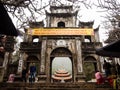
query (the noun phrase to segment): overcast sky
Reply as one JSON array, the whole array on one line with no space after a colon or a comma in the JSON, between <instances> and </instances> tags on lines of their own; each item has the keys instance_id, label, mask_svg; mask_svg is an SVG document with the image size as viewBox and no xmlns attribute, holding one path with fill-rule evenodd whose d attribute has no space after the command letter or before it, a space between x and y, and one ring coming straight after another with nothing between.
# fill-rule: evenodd
<instances>
[{"instance_id":1,"label":"overcast sky","mask_svg":"<svg viewBox=\"0 0 120 90\"><path fill-rule=\"evenodd\" d=\"M104 12L98 12L102 10L98 8L97 9L94 5L91 9L84 8L86 7L82 4L77 4L80 6L79 11L79 16L81 17L77 18L81 21L86 21L84 22L90 21L94 21L94 25L93 28L97 28L100 24L99 35L100 33L100 41L102 42L107 38L105 32L106 34L106 31L103 27L103 21L105 20L102 16L106 15L105 14ZM90 3L92 6L93 3L97 3L97 1L95 0L88 0L88 2L91 1ZM45 19L45 15L42 19L40 15L40 18L38 15L38 20L40 21ZM16 19L12 17L11 17L15 25L16 27ZM43 3L46 4L47 4L48 0L43 0ZM64 0L60 0L64 3L66 1ZM25 14L29 16L29 13L27 13ZM48 11L49 6L47 9Z\"/></svg>"}]
</instances>

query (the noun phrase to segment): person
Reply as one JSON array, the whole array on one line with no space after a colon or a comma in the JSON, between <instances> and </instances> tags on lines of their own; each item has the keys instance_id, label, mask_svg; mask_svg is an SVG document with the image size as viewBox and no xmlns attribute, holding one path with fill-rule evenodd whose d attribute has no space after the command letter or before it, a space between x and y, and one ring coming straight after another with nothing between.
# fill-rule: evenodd
<instances>
[{"instance_id":1,"label":"person","mask_svg":"<svg viewBox=\"0 0 120 90\"><path fill-rule=\"evenodd\" d=\"M22 81L25 82L27 81L27 71L26 67L23 67L22 74Z\"/></svg>"},{"instance_id":2,"label":"person","mask_svg":"<svg viewBox=\"0 0 120 90\"><path fill-rule=\"evenodd\" d=\"M120 66L117 62L116 68L117 66L117 75L120 76Z\"/></svg>"},{"instance_id":3,"label":"person","mask_svg":"<svg viewBox=\"0 0 120 90\"><path fill-rule=\"evenodd\" d=\"M117 68L115 64L113 63L111 66L111 75L117 75L117 69L116 71Z\"/></svg>"},{"instance_id":4,"label":"person","mask_svg":"<svg viewBox=\"0 0 120 90\"><path fill-rule=\"evenodd\" d=\"M103 68L105 71L106 76L107 78L110 74L111 76L111 64L107 62L104 60Z\"/></svg>"},{"instance_id":5,"label":"person","mask_svg":"<svg viewBox=\"0 0 120 90\"><path fill-rule=\"evenodd\" d=\"M35 63L32 63L31 67L30 65L30 81L31 83L35 81L36 72L36 68Z\"/></svg>"},{"instance_id":6,"label":"person","mask_svg":"<svg viewBox=\"0 0 120 90\"><path fill-rule=\"evenodd\" d=\"M13 82L15 78L15 74L10 74L7 82Z\"/></svg>"},{"instance_id":7,"label":"person","mask_svg":"<svg viewBox=\"0 0 120 90\"><path fill-rule=\"evenodd\" d=\"M104 79L102 75L99 71L96 71L95 76L97 83L97 84L101 84L104 83Z\"/></svg>"}]
</instances>

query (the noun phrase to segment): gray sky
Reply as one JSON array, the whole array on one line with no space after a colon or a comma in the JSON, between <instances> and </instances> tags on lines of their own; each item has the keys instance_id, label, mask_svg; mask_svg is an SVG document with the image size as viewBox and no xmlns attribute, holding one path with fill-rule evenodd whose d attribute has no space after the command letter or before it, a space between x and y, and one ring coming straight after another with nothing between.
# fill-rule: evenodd
<instances>
[{"instance_id":1,"label":"gray sky","mask_svg":"<svg viewBox=\"0 0 120 90\"><path fill-rule=\"evenodd\" d=\"M105 32L106 34L106 30L107 29L103 28L103 21L105 20L102 16L106 15L105 14L104 12L98 12L102 10L101 9L97 8L94 6L93 5L92 9L86 9L84 5L82 4L77 4L81 7L77 10L79 10L79 13L78 13L80 17L78 19L81 21L86 21L84 22L90 21L94 21L94 25L93 28L97 28L100 24L99 35L100 33L100 41L102 42L107 38ZM43 16L43 17L37 14L36 15L36 19L37 17L39 21L46 19L45 18L45 16ZM90 5L91 4L92 6L93 3L97 3L97 1L95 0L87 0L88 2L91 1ZM15 18L11 17L16 27L17 22ZM48 2L48 0L43 0L43 2L46 6ZM70 2L68 3L69 2L66 3L65 0L61 0L62 2L67 4L67 3L70 4L72 4ZM29 18L30 15L31 14L26 11L26 14ZM48 11L49 6L48 8L46 8ZM40 5L39 6L40 8Z\"/></svg>"}]
</instances>

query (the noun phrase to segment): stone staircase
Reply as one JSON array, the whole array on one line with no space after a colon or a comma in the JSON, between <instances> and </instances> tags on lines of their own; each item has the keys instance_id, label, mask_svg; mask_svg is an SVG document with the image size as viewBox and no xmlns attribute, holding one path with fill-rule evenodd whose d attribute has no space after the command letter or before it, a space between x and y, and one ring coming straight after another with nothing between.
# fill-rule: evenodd
<instances>
[{"instance_id":1,"label":"stone staircase","mask_svg":"<svg viewBox=\"0 0 120 90\"><path fill-rule=\"evenodd\" d=\"M0 83L0 90L114 90L110 85L106 83L107 84L98 85L95 83L87 83L83 82L79 83L31 83L33 84L29 83L17 82L12 83L8 83L2 82L4 83ZM116 90L120 90L120 89L116 89Z\"/></svg>"}]
</instances>

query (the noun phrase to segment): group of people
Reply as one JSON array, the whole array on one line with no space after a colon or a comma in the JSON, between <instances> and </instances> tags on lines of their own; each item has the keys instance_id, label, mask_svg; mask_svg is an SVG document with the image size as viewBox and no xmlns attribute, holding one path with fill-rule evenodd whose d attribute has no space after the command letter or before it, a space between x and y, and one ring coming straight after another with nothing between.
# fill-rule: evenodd
<instances>
[{"instance_id":1,"label":"group of people","mask_svg":"<svg viewBox=\"0 0 120 90\"><path fill-rule=\"evenodd\" d=\"M106 77L108 77L112 75L120 76L120 65L117 63L116 65L115 63L111 64L108 62L104 61L103 68L105 71Z\"/></svg>"},{"instance_id":2,"label":"group of people","mask_svg":"<svg viewBox=\"0 0 120 90\"><path fill-rule=\"evenodd\" d=\"M118 64L110 64L108 61L107 63L104 59L103 69L105 70L105 77L99 72L101 71L96 71L95 75L96 81L97 79L97 84L101 84L105 82L106 80L112 85L113 84L113 80L116 79L117 76L120 75L120 65Z\"/></svg>"},{"instance_id":3,"label":"group of people","mask_svg":"<svg viewBox=\"0 0 120 90\"><path fill-rule=\"evenodd\" d=\"M28 71L27 68L23 66L22 73L21 72L22 76L21 74L22 80L22 81L27 82L27 80L28 78L30 83L35 82L36 72L36 68L35 63L31 63Z\"/></svg>"},{"instance_id":4,"label":"group of people","mask_svg":"<svg viewBox=\"0 0 120 90\"><path fill-rule=\"evenodd\" d=\"M117 82L118 77L119 79L120 73L120 65L117 63L116 65L115 63L111 64L105 61L104 60L104 64L103 68L105 69L105 73L107 78L108 83L115 89L119 88L118 87ZM108 66L107 67L107 65L108 65Z\"/></svg>"}]
</instances>

